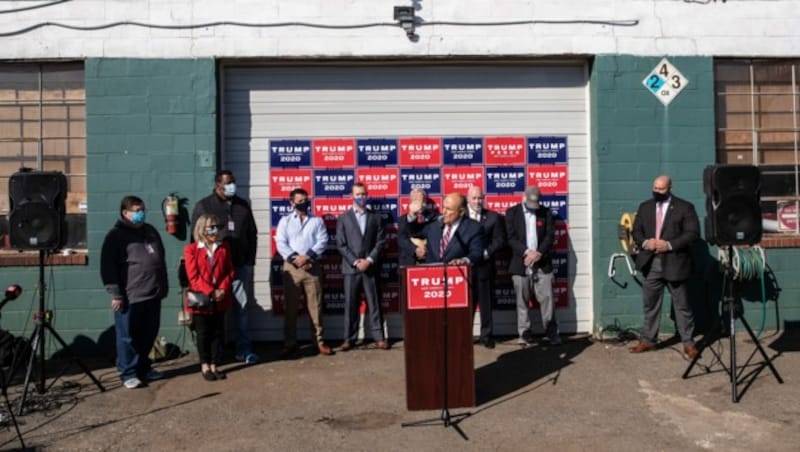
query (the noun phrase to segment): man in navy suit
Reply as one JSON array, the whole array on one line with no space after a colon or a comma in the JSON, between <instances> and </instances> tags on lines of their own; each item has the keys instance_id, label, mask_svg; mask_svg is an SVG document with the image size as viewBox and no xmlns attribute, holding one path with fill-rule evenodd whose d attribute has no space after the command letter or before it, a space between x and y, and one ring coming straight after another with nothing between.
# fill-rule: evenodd
<instances>
[{"instance_id":1,"label":"man in navy suit","mask_svg":"<svg viewBox=\"0 0 800 452\"><path fill-rule=\"evenodd\" d=\"M424 227L431 223L436 222L437 218L437 212L433 209L425 191L419 187L411 191L409 195L409 204L407 214L401 215L398 221L398 245L400 249L398 260L400 266L416 265L420 261L417 255L424 255L424 247L421 240L424 239Z\"/></svg>"},{"instance_id":2,"label":"man in navy suit","mask_svg":"<svg viewBox=\"0 0 800 452\"><path fill-rule=\"evenodd\" d=\"M480 343L487 348L491 349L496 346L492 336L493 331L492 303L494 284L494 280L497 276L497 271L495 263L495 253L505 246L505 232L500 215L484 208L484 192L479 186L471 186L468 191L467 197L469 218L479 222L483 229L483 236L485 248L480 261L476 263L475 270L477 277L473 298L473 315L475 306L480 306Z\"/></svg>"},{"instance_id":3,"label":"man in navy suit","mask_svg":"<svg viewBox=\"0 0 800 452\"><path fill-rule=\"evenodd\" d=\"M517 325L519 335L518 343L524 345L534 342L530 327L531 323L528 303L533 294L540 307L540 313L546 339L553 345L561 344L557 322L554 313L554 299L552 287L554 278L552 262L553 247L555 242L555 224L552 212L539 203L540 191L537 186L526 187L522 202L508 209L505 218L508 240L512 253L509 268L516 295Z\"/></svg>"},{"instance_id":4,"label":"man in navy suit","mask_svg":"<svg viewBox=\"0 0 800 452\"><path fill-rule=\"evenodd\" d=\"M344 319L344 341L340 350L345 352L351 349L357 338L359 322L359 305L361 288L364 293L370 318L372 336L378 349L388 349L388 343L385 339L376 282L379 266L378 262L385 243L381 215L366 208L368 194L365 185L359 182L352 186L353 207L338 218L336 230L336 244L342 259L341 267L344 278L345 308Z\"/></svg>"},{"instance_id":5,"label":"man in navy suit","mask_svg":"<svg viewBox=\"0 0 800 452\"><path fill-rule=\"evenodd\" d=\"M666 285L671 295L675 313L675 319L684 347L684 351L689 358L697 357L698 351L693 340L694 328L694 320L688 297L687 281L691 272L691 244L699 238L699 221L693 205L689 202L671 194L671 179L664 174L656 178L653 183L653 198L643 202L639 206L633 228L633 237L640 250L636 257L636 264L645 277L642 287L644 306L644 323L639 344L629 349L631 353L640 353L650 351L656 348L663 296L663 290Z\"/></svg>"},{"instance_id":6,"label":"man in navy suit","mask_svg":"<svg viewBox=\"0 0 800 452\"><path fill-rule=\"evenodd\" d=\"M433 222L427 225L423 231L427 242L424 250L417 250L417 258L428 263L437 263L442 262L452 265L466 265L479 262L482 258L485 247L481 225L465 215L467 208L465 197L459 193L451 193L444 198L441 222Z\"/></svg>"}]
</instances>

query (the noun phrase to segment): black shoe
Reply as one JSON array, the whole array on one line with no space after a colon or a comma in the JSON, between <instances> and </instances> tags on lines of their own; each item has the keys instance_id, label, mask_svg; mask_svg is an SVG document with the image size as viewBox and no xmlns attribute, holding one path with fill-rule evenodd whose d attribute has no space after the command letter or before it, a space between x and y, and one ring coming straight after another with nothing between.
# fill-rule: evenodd
<instances>
[{"instance_id":1,"label":"black shoe","mask_svg":"<svg viewBox=\"0 0 800 452\"><path fill-rule=\"evenodd\" d=\"M494 349L495 347L495 341L491 338L485 338L480 340L480 342L485 348L490 349Z\"/></svg>"},{"instance_id":2,"label":"black shoe","mask_svg":"<svg viewBox=\"0 0 800 452\"><path fill-rule=\"evenodd\" d=\"M282 359L286 359L290 358L295 355L298 349L298 345L294 345L292 346L284 346L281 351L280 354L280 358Z\"/></svg>"},{"instance_id":3,"label":"black shoe","mask_svg":"<svg viewBox=\"0 0 800 452\"><path fill-rule=\"evenodd\" d=\"M524 331L521 337L523 340L529 344L531 344L535 343L535 339L533 335L530 330L525 330L527 331Z\"/></svg>"},{"instance_id":4,"label":"black shoe","mask_svg":"<svg viewBox=\"0 0 800 452\"><path fill-rule=\"evenodd\" d=\"M213 372L213 376L217 379L215 380L225 380L227 377L225 373L219 370L214 370Z\"/></svg>"},{"instance_id":5,"label":"black shoe","mask_svg":"<svg viewBox=\"0 0 800 452\"><path fill-rule=\"evenodd\" d=\"M202 373L201 371L203 378L207 381L213 381L217 380L217 378L215 374L213 372L209 371L203 371Z\"/></svg>"}]
</instances>

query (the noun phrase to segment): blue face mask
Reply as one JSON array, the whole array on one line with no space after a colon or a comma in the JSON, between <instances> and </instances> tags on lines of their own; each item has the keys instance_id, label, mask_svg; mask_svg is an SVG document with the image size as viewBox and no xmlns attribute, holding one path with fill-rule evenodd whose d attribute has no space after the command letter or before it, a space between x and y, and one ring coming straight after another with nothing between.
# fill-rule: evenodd
<instances>
[{"instance_id":1,"label":"blue face mask","mask_svg":"<svg viewBox=\"0 0 800 452\"><path fill-rule=\"evenodd\" d=\"M234 183L230 183L223 186L224 192L225 197L230 198L232 198L236 193L236 184Z\"/></svg>"},{"instance_id":2,"label":"blue face mask","mask_svg":"<svg viewBox=\"0 0 800 452\"><path fill-rule=\"evenodd\" d=\"M209 236L217 236L218 234L218 229L217 227L213 227L211 228L207 228L205 231L206 235Z\"/></svg>"},{"instance_id":3,"label":"blue face mask","mask_svg":"<svg viewBox=\"0 0 800 452\"><path fill-rule=\"evenodd\" d=\"M131 216L130 221L135 225L139 225L144 223L146 218L146 214L144 210L139 210L141 211L134 212Z\"/></svg>"},{"instance_id":4,"label":"blue face mask","mask_svg":"<svg viewBox=\"0 0 800 452\"><path fill-rule=\"evenodd\" d=\"M367 204L368 199L365 197L354 197L354 203L361 208L364 208Z\"/></svg>"}]
</instances>

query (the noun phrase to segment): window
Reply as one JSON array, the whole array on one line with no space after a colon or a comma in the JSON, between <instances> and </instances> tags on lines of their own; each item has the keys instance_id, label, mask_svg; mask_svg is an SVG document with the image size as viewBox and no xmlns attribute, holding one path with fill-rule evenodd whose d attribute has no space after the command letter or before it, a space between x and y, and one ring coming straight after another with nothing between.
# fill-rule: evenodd
<instances>
[{"instance_id":1,"label":"window","mask_svg":"<svg viewBox=\"0 0 800 452\"><path fill-rule=\"evenodd\" d=\"M84 72L82 63L48 63L14 64L0 64L0 231L7 231L10 204L8 194L10 176L24 166L36 170L63 172L67 178L66 217L67 227L65 248L86 249L86 140ZM0 249L10 250L8 235L4 233Z\"/></svg>"},{"instance_id":2,"label":"window","mask_svg":"<svg viewBox=\"0 0 800 452\"><path fill-rule=\"evenodd\" d=\"M764 218L770 220L778 220L779 211L785 214L797 211L797 204L800 199L800 154L800 59L788 60L768 59L736 59L732 60L716 60L715 65L717 143L717 162L731 164L752 164L760 167L762 175L761 182L761 205ZM781 231L798 234L798 223L795 212L793 220L772 222L775 226L771 227L765 222L765 233Z\"/></svg>"}]
</instances>

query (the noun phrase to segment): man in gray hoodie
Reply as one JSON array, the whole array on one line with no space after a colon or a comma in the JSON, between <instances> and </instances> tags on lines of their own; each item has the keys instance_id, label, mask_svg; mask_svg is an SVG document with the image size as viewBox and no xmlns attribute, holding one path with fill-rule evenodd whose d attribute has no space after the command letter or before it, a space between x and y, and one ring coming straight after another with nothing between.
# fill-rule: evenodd
<instances>
[{"instance_id":1,"label":"man in gray hoodie","mask_svg":"<svg viewBox=\"0 0 800 452\"><path fill-rule=\"evenodd\" d=\"M145 222L145 206L143 201L135 196L127 196L122 199L120 207L120 218L105 237L101 254L101 278L106 290L112 297L111 306L114 311L116 336L117 366L123 385L130 390L142 386L144 381L161 379L163 375L151 367L151 362L148 355L153 345L160 326L161 300L168 294L168 282L164 246L157 229Z\"/></svg>"}]
</instances>

